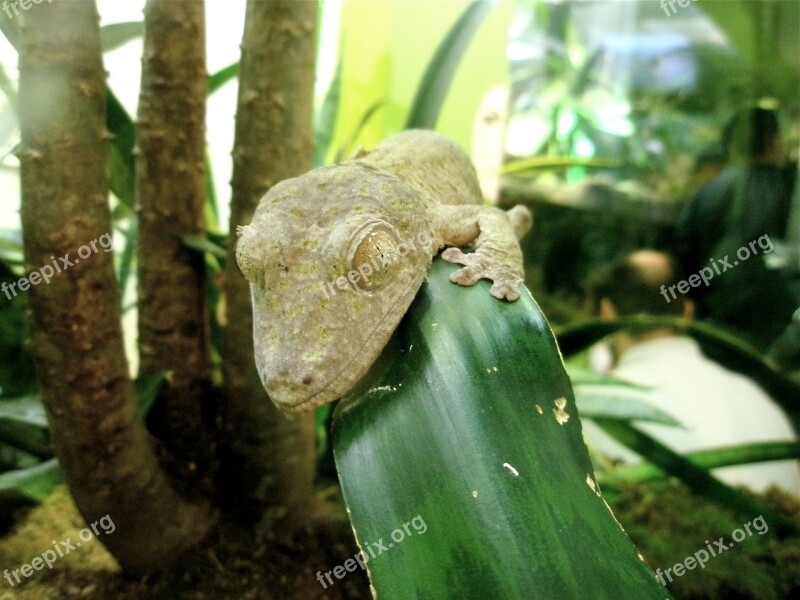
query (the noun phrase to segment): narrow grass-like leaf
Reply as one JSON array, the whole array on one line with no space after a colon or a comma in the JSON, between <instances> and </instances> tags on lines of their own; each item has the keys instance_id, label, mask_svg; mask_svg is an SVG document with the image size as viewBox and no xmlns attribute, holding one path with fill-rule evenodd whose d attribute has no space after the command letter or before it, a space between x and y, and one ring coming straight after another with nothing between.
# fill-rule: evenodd
<instances>
[{"instance_id":1,"label":"narrow grass-like leaf","mask_svg":"<svg viewBox=\"0 0 800 600\"><path fill-rule=\"evenodd\" d=\"M146 417L166 382L167 373L162 371L157 373L147 374L140 374L134 382L134 389L137 400L137 405L139 413L142 417Z\"/></svg>"},{"instance_id":2,"label":"narrow grass-like leaf","mask_svg":"<svg viewBox=\"0 0 800 600\"><path fill-rule=\"evenodd\" d=\"M122 299L132 270L133 263L135 256L135 249L138 227L138 220L132 219L127 229L122 231L125 241L119 264L118 286Z\"/></svg>"},{"instance_id":3,"label":"narrow grass-like leaf","mask_svg":"<svg viewBox=\"0 0 800 600\"><path fill-rule=\"evenodd\" d=\"M189 248L202 253L208 253L220 259L225 259L227 255L225 248L220 246L213 242L208 238L190 234L190 235L179 236L182 243Z\"/></svg>"},{"instance_id":4,"label":"narrow grass-like leaf","mask_svg":"<svg viewBox=\"0 0 800 600\"><path fill-rule=\"evenodd\" d=\"M406 125L406 129L415 128L434 129L451 83L462 58L477 29L489 12L498 4L497 0L473 0L453 26L439 46L428 64L414 99Z\"/></svg>"},{"instance_id":5,"label":"narrow grass-like leaf","mask_svg":"<svg viewBox=\"0 0 800 600\"><path fill-rule=\"evenodd\" d=\"M208 150L206 150L204 158L205 168L205 225L207 230L217 230L219 227L219 213L213 172L213 168Z\"/></svg>"},{"instance_id":6,"label":"narrow grass-like leaf","mask_svg":"<svg viewBox=\"0 0 800 600\"><path fill-rule=\"evenodd\" d=\"M16 88L7 75L2 65L0 65L0 89L6 97L15 115L18 114L18 94Z\"/></svg>"},{"instance_id":7,"label":"narrow grass-like leaf","mask_svg":"<svg viewBox=\"0 0 800 600\"><path fill-rule=\"evenodd\" d=\"M57 459L54 458L29 468L16 470L0 474L0 502L27 500L37 502L41 502L63 478L62 472Z\"/></svg>"},{"instance_id":8,"label":"narrow grass-like leaf","mask_svg":"<svg viewBox=\"0 0 800 600\"><path fill-rule=\"evenodd\" d=\"M314 168L324 165L329 152L335 131L341 97L343 62L340 56L334 76L324 98L320 108L315 116L314 131L314 141L313 162Z\"/></svg>"},{"instance_id":9,"label":"narrow grass-like leaf","mask_svg":"<svg viewBox=\"0 0 800 600\"><path fill-rule=\"evenodd\" d=\"M239 62L235 62L209 76L208 81L208 94L211 95L226 83L234 79L238 76L239 66Z\"/></svg>"},{"instance_id":10,"label":"narrow grass-like leaf","mask_svg":"<svg viewBox=\"0 0 800 600\"><path fill-rule=\"evenodd\" d=\"M49 438L48 425L43 406L38 396L31 395L7 400L0 401L0 440L15 447L42 458L50 458L53 454Z\"/></svg>"},{"instance_id":11,"label":"narrow grass-like leaf","mask_svg":"<svg viewBox=\"0 0 800 600\"><path fill-rule=\"evenodd\" d=\"M371 118L378 110L386 105L387 101L383 99L375 102L366 110L357 124L349 138L339 146L335 158L335 162L340 162L346 158L353 152L353 147L362 131Z\"/></svg>"},{"instance_id":12,"label":"narrow grass-like leaf","mask_svg":"<svg viewBox=\"0 0 800 600\"><path fill-rule=\"evenodd\" d=\"M557 328L556 333L561 350L565 357L570 357L609 335L628 328L657 327L673 327L696 339L699 343L713 351L714 359L727 368L744 374L750 377L790 414L795 423L800 423L800 386L781 373L747 342L720 328L704 323L671 317L637 316L623 318L612 321L594 319Z\"/></svg>"},{"instance_id":13,"label":"narrow grass-like leaf","mask_svg":"<svg viewBox=\"0 0 800 600\"><path fill-rule=\"evenodd\" d=\"M700 468L708 470L729 466L733 466L771 461L800 459L800 442L769 442L747 444L730 447L710 449L686 453L682 456ZM612 485L619 482L643 482L668 476L663 470L652 464L646 463L620 466L615 468L606 474L605 481Z\"/></svg>"},{"instance_id":14,"label":"narrow grass-like leaf","mask_svg":"<svg viewBox=\"0 0 800 600\"><path fill-rule=\"evenodd\" d=\"M0 420L12 422L23 423L45 429L48 425L44 407L38 395L28 395L9 399L0 399Z\"/></svg>"},{"instance_id":15,"label":"narrow grass-like leaf","mask_svg":"<svg viewBox=\"0 0 800 600\"><path fill-rule=\"evenodd\" d=\"M107 164L109 176L109 186L114 193L128 209L133 210L135 202L135 159L134 155L135 137L135 127L132 120L118 99L111 90L107 88L107 128L114 135L109 145L107 155Z\"/></svg>"},{"instance_id":16,"label":"narrow grass-like leaf","mask_svg":"<svg viewBox=\"0 0 800 600\"><path fill-rule=\"evenodd\" d=\"M506 164L500 169L500 174L509 175L522 176L528 174L538 176L541 171L550 171L554 169L563 169L578 166L593 168L619 168L625 165L624 161L615 159L563 157L557 157L544 156L514 161Z\"/></svg>"},{"instance_id":17,"label":"narrow grass-like leaf","mask_svg":"<svg viewBox=\"0 0 800 600\"><path fill-rule=\"evenodd\" d=\"M800 532L793 523L776 512L771 507L736 490L725 484L686 458L676 453L650 436L627 423L608 419L596 419L597 423L611 436L669 474L678 478L697 494L705 496L739 513L745 521L760 515L764 517L771 527L781 534L796 534Z\"/></svg>"},{"instance_id":18,"label":"narrow grass-like leaf","mask_svg":"<svg viewBox=\"0 0 800 600\"><path fill-rule=\"evenodd\" d=\"M637 390L644 390L651 389L651 386L642 385L611 374L598 372L587 369L578 368L572 365L567 365L567 371L574 386L583 385L605 385L621 387Z\"/></svg>"},{"instance_id":19,"label":"narrow grass-like leaf","mask_svg":"<svg viewBox=\"0 0 800 600\"><path fill-rule=\"evenodd\" d=\"M110 24L100 28L101 46L104 53L115 49L136 38L143 36L144 30L144 23L140 21L136 22L125 22Z\"/></svg>"},{"instance_id":20,"label":"narrow grass-like leaf","mask_svg":"<svg viewBox=\"0 0 800 600\"><path fill-rule=\"evenodd\" d=\"M611 386L604 386L600 388L589 388L581 386L575 386L575 392L577 405L583 417L617 419L625 421L631 420L644 421L674 426L681 426L680 422L667 413L656 408L641 397L631 396L630 392L624 388L615 388Z\"/></svg>"}]
</instances>

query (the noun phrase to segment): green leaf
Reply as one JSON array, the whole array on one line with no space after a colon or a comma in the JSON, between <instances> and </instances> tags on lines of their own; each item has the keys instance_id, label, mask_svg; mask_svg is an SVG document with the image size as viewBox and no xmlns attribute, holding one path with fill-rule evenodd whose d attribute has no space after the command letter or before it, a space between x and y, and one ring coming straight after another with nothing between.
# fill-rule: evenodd
<instances>
[{"instance_id":1,"label":"green leaf","mask_svg":"<svg viewBox=\"0 0 800 600\"><path fill-rule=\"evenodd\" d=\"M625 420L636 420L654 422L669 425L680 426L679 422L672 416L647 402L645 391L652 388L638 384L613 375L578 368L574 366L566 366L573 386L579 410L584 417L604 417Z\"/></svg>"},{"instance_id":2,"label":"green leaf","mask_svg":"<svg viewBox=\"0 0 800 600\"><path fill-rule=\"evenodd\" d=\"M19 43L22 35L21 30L20 20L9 18L4 11L0 11L0 29L6 38L13 47L18 50Z\"/></svg>"},{"instance_id":3,"label":"green leaf","mask_svg":"<svg viewBox=\"0 0 800 600\"><path fill-rule=\"evenodd\" d=\"M235 62L220 70L208 77L208 95L212 94L220 88L226 83L234 79L238 76L239 62Z\"/></svg>"},{"instance_id":4,"label":"green leaf","mask_svg":"<svg viewBox=\"0 0 800 600\"><path fill-rule=\"evenodd\" d=\"M45 429L49 426L48 425L44 407L38 395L28 395L10 399L0 399L0 420L23 423Z\"/></svg>"},{"instance_id":5,"label":"green leaf","mask_svg":"<svg viewBox=\"0 0 800 600\"><path fill-rule=\"evenodd\" d=\"M106 117L108 131L113 134L113 138L109 146L107 156L107 167L109 175L109 186L114 193L128 209L133 210L135 203L135 160L134 156L135 136L135 127L132 120L118 99L110 89L107 89Z\"/></svg>"},{"instance_id":6,"label":"green leaf","mask_svg":"<svg viewBox=\"0 0 800 600\"><path fill-rule=\"evenodd\" d=\"M0 474L0 502L27 500L40 502L61 482L63 475L57 459L54 458L35 466L24 469L15 470Z\"/></svg>"},{"instance_id":7,"label":"green leaf","mask_svg":"<svg viewBox=\"0 0 800 600\"><path fill-rule=\"evenodd\" d=\"M161 371L157 373L147 374L140 374L134 382L134 390L137 401L137 406L139 413L142 417L146 417L166 382L167 376L167 372Z\"/></svg>"},{"instance_id":8,"label":"green leaf","mask_svg":"<svg viewBox=\"0 0 800 600\"><path fill-rule=\"evenodd\" d=\"M365 564L378 598L389 600L464 598L520 599L585 598L669 598L616 522L596 487L569 381L553 337L544 317L526 289L514 304L492 298L486 280L470 288L456 286L447 278L457 267L436 258L417 297L370 374L336 409L333 427L333 448L343 492L358 543L366 551L382 541L389 556L375 555Z\"/></svg>"},{"instance_id":9,"label":"green leaf","mask_svg":"<svg viewBox=\"0 0 800 600\"><path fill-rule=\"evenodd\" d=\"M453 78L461 60L470 42L486 15L498 4L498 0L473 0L456 22L437 49L427 67L415 96L406 125L406 129L417 128L433 129Z\"/></svg>"},{"instance_id":10,"label":"green leaf","mask_svg":"<svg viewBox=\"0 0 800 600\"><path fill-rule=\"evenodd\" d=\"M682 456L701 469L709 470L729 466L733 466L763 462L782 460L800 459L800 442L769 442L747 444L731 447L701 450L688 453ZM607 474L607 481L612 484L624 481L641 483L647 481L662 478L668 475L663 470L650 463L633 464L615 468Z\"/></svg>"},{"instance_id":11,"label":"green leaf","mask_svg":"<svg viewBox=\"0 0 800 600\"><path fill-rule=\"evenodd\" d=\"M144 22L124 22L111 24L101 27L100 32L102 51L107 52L113 50L136 38L144 36Z\"/></svg>"},{"instance_id":12,"label":"green leaf","mask_svg":"<svg viewBox=\"0 0 800 600\"><path fill-rule=\"evenodd\" d=\"M125 241L119 264L118 287L121 299L125 297L125 292L132 268L133 263L135 256L135 248L138 231L138 219L131 219L127 229L121 231Z\"/></svg>"},{"instance_id":13,"label":"green leaf","mask_svg":"<svg viewBox=\"0 0 800 600\"><path fill-rule=\"evenodd\" d=\"M571 365L567 365L567 370L573 385L573 386L584 385L604 385L629 388L636 390L643 390L652 389L651 386L647 386L632 382L620 377L613 375L580 368Z\"/></svg>"},{"instance_id":14,"label":"green leaf","mask_svg":"<svg viewBox=\"0 0 800 600\"><path fill-rule=\"evenodd\" d=\"M214 180L213 168L208 150L207 148L204 155L205 173L205 195L204 212L206 229L217 229L219 225L219 215L217 198Z\"/></svg>"},{"instance_id":15,"label":"green leaf","mask_svg":"<svg viewBox=\"0 0 800 600\"><path fill-rule=\"evenodd\" d=\"M557 328L556 333L560 348L565 357L569 357L614 333L629 328L640 329L644 327L674 327L695 339L705 347L712 349L715 360L728 369L745 374L754 380L796 420L800 418L800 386L784 375L772 364L766 361L760 353L748 343L729 332L709 324L672 317L636 316L618 319L613 321L594 319Z\"/></svg>"},{"instance_id":16,"label":"green leaf","mask_svg":"<svg viewBox=\"0 0 800 600\"><path fill-rule=\"evenodd\" d=\"M48 426L44 408L38 396L31 395L12 399L0 401L0 439L8 444L42 458L48 458L52 456L53 452L50 445Z\"/></svg>"},{"instance_id":17,"label":"green leaf","mask_svg":"<svg viewBox=\"0 0 800 600\"><path fill-rule=\"evenodd\" d=\"M601 389L588 389L582 386L575 386L575 392L577 405L583 417L617 419L626 421L633 420L651 422L674 426L681 426L680 422L667 413L656 408L641 397L633 397L623 388L617 388L605 386Z\"/></svg>"},{"instance_id":18,"label":"green leaf","mask_svg":"<svg viewBox=\"0 0 800 600\"><path fill-rule=\"evenodd\" d=\"M227 252L225 248L215 243L208 238L191 234L180 236L180 239L185 246L202 253L208 253L218 258L223 259L227 258Z\"/></svg>"},{"instance_id":19,"label":"green leaf","mask_svg":"<svg viewBox=\"0 0 800 600\"><path fill-rule=\"evenodd\" d=\"M776 512L768 505L742 493L723 483L703 469L695 465L688 459L676 453L650 436L627 423L615 420L596 419L597 423L612 437L667 473L678 478L697 494L705 496L734 511L738 512L743 519L751 519L755 515L763 515L772 528L782 534L797 534L799 529L792 522Z\"/></svg>"},{"instance_id":20,"label":"green leaf","mask_svg":"<svg viewBox=\"0 0 800 600\"><path fill-rule=\"evenodd\" d=\"M41 458L34 455L9 444L0 441L0 472L10 470L26 468L40 464Z\"/></svg>"},{"instance_id":21,"label":"green leaf","mask_svg":"<svg viewBox=\"0 0 800 600\"><path fill-rule=\"evenodd\" d=\"M6 228L0 228L0 259L8 265L23 266L24 262L21 233L21 230L14 230Z\"/></svg>"},{"instance_id":22,"label":"green leaf","mask_svg":"<svg viewBox=\"0 0 800 600\"><path fill-rule=\"evenodd\" d=\"M378 110L386 105L387 101L384 99L375 102L366 110L357 124L349 138L339 146L335 158L335 162L340 162L346 158L348 154L352 153L352 149L356 141L364 128L371 118Z\"/></svg>"},{"instance_id":23,"label":"green leaf","mask_svg":"<svg viewBox=\"0 0 800 600\"><path fill-rule=\"evenodd\" d=\"M18 113L18 93L15 86L8 77L2 65L0 65L0 89L5 95L9 102L15 117Z\"/></svg>"},{"instance_id":24,"label":"green leaf","mask_svg":"<svg viewBox=\"0 0 800 600\"><path fill-rule=\"evenodd\" d=\"M315 116L314 131L314 138L313 165L316 167L324 165L334 136L341 97L343 62L341 57L337 64L334 76L320 108Z\"/></svg>"},{"instance_id":25,"label":"green leaf","mask_svg":"<svg viewBox=\"0 0 800 600\"><path fill-rule=\"evenodd\" d=\"M592 158L588 159L571 157L552 157L544 156L519 160L508 163L502 167L500 172L503 174L519 176L526 175L539 176L542 171L567 168L575 166L606 169L623 167L625 163L621 160L612 159Z\"/></svg>"}]
</instances>

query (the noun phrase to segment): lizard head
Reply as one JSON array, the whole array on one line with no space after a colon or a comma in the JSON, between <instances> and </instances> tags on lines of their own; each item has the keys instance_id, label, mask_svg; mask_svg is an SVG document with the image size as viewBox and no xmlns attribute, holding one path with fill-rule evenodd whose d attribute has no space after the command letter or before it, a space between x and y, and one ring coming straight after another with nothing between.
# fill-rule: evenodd
<instances>
[{"instance_id":1,"label":"lizard head","mask_svg":"<svg viewBox=\"0 0 800 600\"><path fill-rule=\"evenodd\" d=\"M338 398L351 389L375 361L414 298L425 277L435 250L423 200L420 194L394 176L355 162L315 170L274 186L260 202L250 225L240 228L235 252L238 266L251 285L255 359L260 378L270 398L280 408L289 412L304 412Z\"/></svg>"}]
</instances>

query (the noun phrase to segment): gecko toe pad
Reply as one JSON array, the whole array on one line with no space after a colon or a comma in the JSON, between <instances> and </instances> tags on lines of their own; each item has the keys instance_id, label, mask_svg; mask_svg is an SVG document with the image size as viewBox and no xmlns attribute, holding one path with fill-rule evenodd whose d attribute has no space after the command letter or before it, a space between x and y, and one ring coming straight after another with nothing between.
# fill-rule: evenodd
<instances>
[{"instance_id":1,"label":"gecko toe pad","mask_svg":"<svg viewBox=\"0 0 800 600\"><path fill-rule=\"evenodd\" d=\"M452 247L445 250L442 254L442 258L448 262L465 265L463 268L451 274L449 280L463 286L471 286L481 279L490 279L493 283L490 293L496 298L513 301L519 298L518 287L522 280L508 265L494 265L488 264L487 257L479 252L465 255L460 249Z\"/></svg>"}]
</instances>

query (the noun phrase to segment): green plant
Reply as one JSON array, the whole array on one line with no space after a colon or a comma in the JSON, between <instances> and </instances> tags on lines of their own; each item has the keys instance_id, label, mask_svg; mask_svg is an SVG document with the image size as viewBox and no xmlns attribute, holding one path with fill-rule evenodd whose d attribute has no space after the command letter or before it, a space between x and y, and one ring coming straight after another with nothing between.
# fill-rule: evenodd
<instances>
[{"instance_id":1,"label":"green plant","mask_svg":"<svg viewBox=\"0 0 800 600\"><path fill-rule=\"evenodd\" d=\"M599 474L600 480L611 489L625 482L637 482L669 475L676 477L698 494L709 498L747 517L757 513L766 515L784 532L797 532L796 526L764 504L724 484L708 473L709 469L734 464L744 464L800 457L800 442L753 444L695 452L683 456L673 451L636 427L635 421L648 421L677 425L673 419L645 405L637 397L637 388L617 379L576 371L575 383L578 405L583 409L582 400L589 400L590 416L608 433L618 441L642 456L646 460L645 464L625 467L609 467ZM713 350L722 364L749 375L776 399L796 422L800 414L800 387L782 374L747 343L720 329L706 324L670 317L636 316L611 321L595 319L562 327L557 330L560 348L567 359L609 335L627 328L665 326L678 328Z\"/></svg>"},{"instance_id":2,"label":"green plant","mask_svg":"<svg viewBox=\"0 0 800 600\"><path fill-rule=\"evenodd\" d=\"M376 541L385 541L391 557L374 556L366 565L378 596L387 598L460 597L523 598L584 597L601 598L663 598L667 595L613 518L603 500L583 441L570 383L550 329L531 296L525 291L516 303L502 303L491 297L486 281L466 289L452 284L448 278L454 267L437 258L424 285L384 353L359 387L338 405L334 418L334 454L351 520L362 550L373 549ZM418 515L428 527L424 534L403 536L403 526Z\"/></svg>"}]
</instances>

